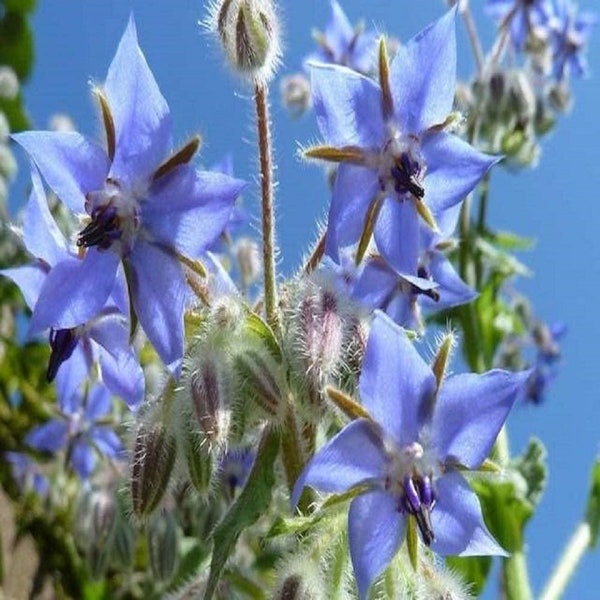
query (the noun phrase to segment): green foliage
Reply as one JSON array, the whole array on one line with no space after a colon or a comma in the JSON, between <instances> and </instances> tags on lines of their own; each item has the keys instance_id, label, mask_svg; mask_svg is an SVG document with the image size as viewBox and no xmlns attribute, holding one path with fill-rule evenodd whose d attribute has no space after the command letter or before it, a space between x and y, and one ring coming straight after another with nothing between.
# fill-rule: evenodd
<instances>
[{"instance_id":1,"label":"green foliage","mask_svg":"<svg viewBox=\"0 0 600 600\"><path fill-rule=\"evenodd\" d=\"M2 0L1 4L2 4L7 12L13 12L25 14L30 13L35 9L37 4L36 0Z\"/></svg>"},{"instance_id":2,"label":"green foliage","mask_svg":"<svg viewBox=\"0 0 600 600\"><path fill-rule=\"evenodd\" d=\"M7 11L0 21L0 64L8 65L13 68L19 79L24 80L30 76L34 62L34 49L33 34L29 23L26 16L22 13Z\"/></svg>"},{"instance_id":3,"label":"green foliage","mask_svg":"<svg viewBox=\"0 0 600 600\"><path fill-rule=\"evenodd\" d=\"M600 459L597 459L592 469L591 483L585 517L586 522L589 524L591 532L591 537L590 546L595 547L597 543L600 532Z\"/></svg>"},{"instance_id":4,"label":"green foliage","mask_svg":"<svg viewBox=\"0 0 600 600\"><path fill-rule=\"evenodd\" d=\"M451 556L446 558L446 563L448 567L461 576L463 580L469 583L469 588L475 597L479 597L486 583L492 564L492 558L488 556L472 557L461 557Z\"/></svg>"},{"instance_id":5,"label":"green foliage","mask_svg":"<svg viewBox=\"0 0 600 600\"><path fill-rule=\"evenodd\" d=\"M271 502L272 489L275 483L274 465L279 449L279 433L271 428L264 431L259 450L247 482L241 493L222 520L216 528L213 535L213 551L210 569L210 573L204 599L210 600L216 591L220 576L231 553L242 531L256 522L262 514L266 512Z\"/></svg>"}]
</instances>

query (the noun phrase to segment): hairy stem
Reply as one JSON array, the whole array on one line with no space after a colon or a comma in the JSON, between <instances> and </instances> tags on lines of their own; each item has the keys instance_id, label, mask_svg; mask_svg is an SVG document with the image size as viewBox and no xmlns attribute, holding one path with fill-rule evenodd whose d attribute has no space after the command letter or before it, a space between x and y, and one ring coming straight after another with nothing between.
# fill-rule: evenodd
<instances>
[{"instance_id":1,"label":"hairy stem","mask_svg":"<svg viewBox=\"0 0 600 600\"><path fill-rule=\"evenodd\" d=\"M465 2L460 2L459 10L463 18L469 39L472 47L477 69L480 75L483 73L485 62L484 54L478 33L476 25L471 13L468 0L463 1Z\"/></svg>"},{"instance_id":2,"label":"hairy stem","mask_svg":"<svg viewBox=\"0 0 600 600\"><path fill-rule=\"evenodd\" d=\"M265 308L267 321L276 334L279 330L279 321L278 317L275 260L275 233L273 177L273 168L268 97L268 88L264 85L258 83L255 87L255 99L257 123L259 151L261 192L261 211L263 250L264 288Z\"/></svg>"},{"instance_id":3,"label":"hairy stem","mask_svg":"<svg viewBox=\"0 0 600 600\"><path fill-rule=\"evenodd\" d=\"M588 549L591 539L591 530L588 522L583 522L577 528L570 539L551 576L551 577L540 596L540 600L558 600L563 597L564 592L567 585L577 568L583 556Z\"/></svg>"}]
</instances>

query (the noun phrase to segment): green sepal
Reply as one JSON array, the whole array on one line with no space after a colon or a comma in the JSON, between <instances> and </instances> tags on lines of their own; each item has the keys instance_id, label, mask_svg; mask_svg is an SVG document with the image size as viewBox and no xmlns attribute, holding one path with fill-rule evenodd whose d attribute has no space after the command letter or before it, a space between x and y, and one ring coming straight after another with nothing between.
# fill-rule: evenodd
<instances>
[{"instance_id":1,"label":"green sepal","mask_svg":"<svg viewBox=\"0 0 600 600\"><path fill-rule=\"evenodd\" d=\"M213 549L210 568L210 572L203 600L211 600L216 590L221 574L230 555L234 549L240 535L244 529L254 524L268 509L271 502L272 490L275 483L274 464L278 454L280 444L279 433L273 427L267 427L264 431L255 461L245 486L213 533Z\"/></svg>"},{"instance_id":2,"label":"green sepal","mask_svg":"<svg viewBox=\"0 0 600 600\"><path fill-rule=\"evenodd\" d=\"M419 538L417 530L417 522L415 517L410 513L407 517L406 543L408 556L413 570L416 572L418 568L418 550Z\"/></svg>"},{"instance_id":3,"label":"green sepal","mask_svg":"<svg viewBox=\"0 0 600 600\"><path fill-rule=\"evenodd\" d=\"M282 350L271 328L260 316L255 313L249 313L246 319L246 329L252 334L258 337L260 341L264 343L269 352L278 363L281 363L283 359Z\"/></svg>"},{"instance_id":4,"label":"green sepal","mask_svg":"<svg viewBox=\"0 0 600 600\"><path fill-rule=\"evenodd\" d=\"M460 575L464 582L468 582L469 590L474 598L478 598L483 591L492 566L492 558L488 556L480 556L466 557L448 556L446 559L446 565L453 571Z\"/></svg>"},{"instance_id":5,"label":"green sepal","mask_svg":"<svg viewBox=\"0 0 600 600\"><path fill-rule=\"evenodd\" d=\"M592 548L596 546L600 531L600 458L596 460L592 470L590 491L589 493L585 516L585 520L590 527L590 536L591 534L590 547Z\"/></svg>"}]
</instances>

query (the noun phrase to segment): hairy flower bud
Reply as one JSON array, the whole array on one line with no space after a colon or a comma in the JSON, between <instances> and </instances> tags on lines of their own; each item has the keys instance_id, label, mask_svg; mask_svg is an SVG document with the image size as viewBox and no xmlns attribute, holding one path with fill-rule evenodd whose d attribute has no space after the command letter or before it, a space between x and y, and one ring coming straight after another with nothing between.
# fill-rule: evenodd
<instances>
[{"instance_id":1,"label":"hairy flower bud","mask_svg":"<svg viewBox=\"0 0 600 600\"><path fill-rule=\"evenodd\" d=\"M283 562L279 567L278 581L272 596L273 600L321 600L328 596L318 565L307 557L300 555L289 559Z\"/></svg>"},{"instance_id":2,"label":"hairy flower bud","mask_svg":"<svg viewBox=\"0 0 600 600\"><path fill-rule=\"evenodd\" d=\"M18 95L20 86L19 85L19 81L17 76L12 68L7 66L0 66L0 98L8 100L14 99Z\"/></svg>"},{"instance_id":3,"label":"hairy flower bud","mask_svg":"<svg viewBox=\"0 0 600 600\"><path fill-rule=\"evenodd\" d=\"M241 238L236 244L235 250L242 284L242 290L247 290L249 286L253 284L263 271L262 259L259 246L256 241L249 238Z\"/></svg>"},{"instance_id":4,"label":"hairy flower bud","mask_svg":"<svg viewBox=\"0 0 600 600\"><path fill-rule=\"evenodd\" d=\"M253 84L263 84L271 79L279 62L281 53L280 40L280 27L277 13L272 0L218 0L212 7L209 21L210 29L217 32L227 58L233 70L239 73Z\"/></svg>"},{"instance_id":5,"label":"hairy flower bud","mask_svg":"<svg viewBox=\"0 0 600 600\"><path fill-rule=\"evenodd\" d=\"M135 443L131 477L131 486L132 506L135 515L142 518L147 517L155 510L165 494L175 462L177 447L175 438L167 428L162 423L158 422L153 424L142 423L138 429Z\"/></svg>"},{"instance_id":6,"label":"hairy flower bud","mask_svg":"<svg viewBox=\"0 0 600 600\"><path fill-rule=\"evenodd\" d=\"M160 514L155 516L149 523L147 536L149 560L153 575L160 581L167 583L171 580L176 570L178 562L178 537L177 525L173 515L169 512L165 511Z\"/></svg>"},{"instance_id":7,"label":"hairy flower bud","mask_svg":"<svg viewBox=\"0 0 600 600\"><path fill-rule=\"evenodd\" d=\"M281 380L278 366L268 354L254 348L246 348L235 355L234 364L236 371L241 380L243 391L248 394L261 409L271 418L279 419L282 415L285 404L283 391L284 387Z\"/></svg>"}]
</instances>

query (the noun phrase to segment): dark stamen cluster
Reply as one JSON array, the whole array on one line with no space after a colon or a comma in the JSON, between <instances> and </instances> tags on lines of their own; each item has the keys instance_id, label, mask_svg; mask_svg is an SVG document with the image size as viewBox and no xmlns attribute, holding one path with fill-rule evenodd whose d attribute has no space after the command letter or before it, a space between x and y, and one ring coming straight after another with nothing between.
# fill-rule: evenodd
<instances>
[{"instance_id":1,"label":"dark stamen cluster","mask_svg":"<svg viewBox=\"0 0 600 600\"><path fill-rule=\"evenodd\" d=\"M400 157L396 160L394 165L390 171L395 181L395 191L400 194L404 194L409 193L419 200L422 200L426 192L418 179L421 173L421 165L411 157L408 153L403 152Z\"/></svg>"},{"instance_id":2,"label":"dark stamen cluster","mask_svg":"<svg viewBox=\"0 0 600 600\"><path fill-rule=\"evenodd\" d=\"M400 502L399 508L402 512L410 514L415 517L424 543L429 547L435 538L431 523L430 514L434 507L436 502L435 494L428 476L415 475L411 476L407 475L404 479L403 484L403 488L404 494Z\"/></svg>"}]
</instances>

